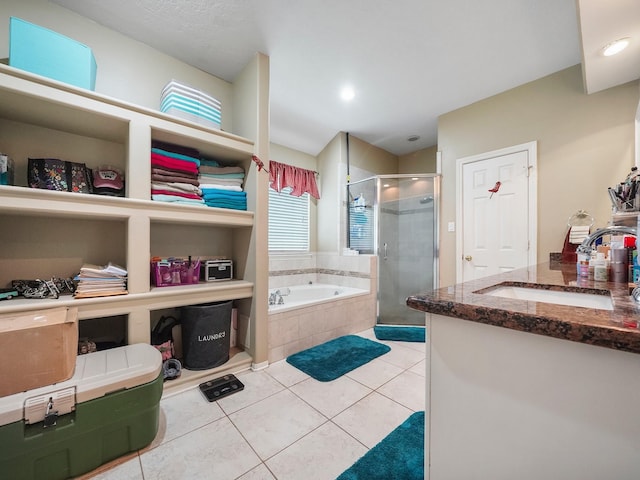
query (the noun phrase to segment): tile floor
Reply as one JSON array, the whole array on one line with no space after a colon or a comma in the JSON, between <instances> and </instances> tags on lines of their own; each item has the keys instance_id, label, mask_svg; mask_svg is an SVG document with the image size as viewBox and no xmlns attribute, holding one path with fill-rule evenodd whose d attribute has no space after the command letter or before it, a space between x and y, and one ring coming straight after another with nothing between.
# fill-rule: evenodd
<instances>
[{"instance_id":1,"label":"tile floor","mask_svg":"<svg viewBox=\"0 0 640 480\"><path fill-rule=\"evenodd\" d=\"M258 372L241 372L237 376L245 386L244 390L210 404L196 387L161 399L160 429L156 438L149 447L106 465L81 478L120 480L232 479L251 480L333 480L414 412L425 409L425 343L383 341L392 348L388 353L332 382L318 382L282 360ZM371 329L359 334L376 341Z\"/></svg>"}]
</instances>

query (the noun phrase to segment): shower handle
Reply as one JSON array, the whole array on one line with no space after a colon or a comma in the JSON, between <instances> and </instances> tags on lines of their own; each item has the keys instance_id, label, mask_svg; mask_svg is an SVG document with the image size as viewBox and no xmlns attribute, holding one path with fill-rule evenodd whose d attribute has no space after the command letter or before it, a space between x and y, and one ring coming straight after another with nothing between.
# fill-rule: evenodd
<instances>
[{"instance_id":1,"label":"shower handle","mask_svg":"<svg viewBox=\"0 0 640 480\"><path fill-rule=\"evenodd\" d=\"M384 254L383 256L384 260L387 260L387 246L388 246L386 242L383 245L384 250Z\"/></svg>"}]
</instances>

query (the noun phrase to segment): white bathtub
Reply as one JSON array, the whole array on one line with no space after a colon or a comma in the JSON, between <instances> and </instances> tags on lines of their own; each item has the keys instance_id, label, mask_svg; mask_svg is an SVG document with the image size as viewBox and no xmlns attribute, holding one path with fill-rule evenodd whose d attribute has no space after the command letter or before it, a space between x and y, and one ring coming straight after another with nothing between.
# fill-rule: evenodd
<instances>
[{"instance_id":1,"label":"white bathtub","mask_svg":"<svg viewBox=\"0 0 640 480\"><path fill-rule=\"evenodd\" d=\"M334 285L316 283L318 284L300 285L289 287L274 288L269 290L270 295L278 291L286 293L287 289L291 292L287 295L282 295L283 304L269 305L269 313L278 313L324 303L331 302L361 295L369 294L368 290L350 287L345 287Z\"/></svg>"}]
</instances>

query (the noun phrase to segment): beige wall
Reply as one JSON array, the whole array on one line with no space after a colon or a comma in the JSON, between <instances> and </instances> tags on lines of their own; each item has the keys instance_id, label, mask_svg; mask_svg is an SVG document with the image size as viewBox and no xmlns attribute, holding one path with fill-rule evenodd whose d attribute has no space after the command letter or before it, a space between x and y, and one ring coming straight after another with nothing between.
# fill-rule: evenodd
<instances>
[{"instance_id":1,"label":"beige wall","mask_svg":"<svg viewBox=\"0 0 640 480\"><path fill-rule=\"evenodd\" d=\"M377 175L392 174L398 173L398 157L378 147L371 145L352 135L348 135L348 144L349 154L347 159L347 136L346 132L339 132L318 156L318 170L321 174L322 199L318 204L318 251L325 252L340 253L346 246L346 205L347 161L349 166L350 182L354 182Z\"/></svg>"},{"instance_id":2,"label":"beige wall","mask_svg":"<svg viewBox=\"0 0 640 480\"><path fill-rule=\"evenodd\" d=\"M312 243L316 243L312 251L338 253L346 246L346 208L347 136L346 132L339 132L315 158L300 152L271 143L271 158L305 168L314 169L320 172L319 185L321 192L321 199L317 204L317 234L312 236ZM384 175L402 173L436 173L436 146L399 157L364 141L352 135L348 135L349 153L348 157L350 178L351 183L377 175Z\"/></svg>"},{"instance_id":3,"label":"beige wall","mask_svg":"<svg viewBox=\"0 0 640 480\"><path fill-rule=\"evenodd\" d=\"M402 174L425 173L436 173L436 164L437 146L433 146L411 153L400 156L398 160L398 173Z\"/></svg>"},{"instance_id":4,"label":"beige wall","mask_svg":"<svg viewBox=\"0 0 640 480\"><path fill-rule=\"evenodd\" d=\"M344 171L344 159L346 155L346 148L345 135L339 132L318 155L318 169L320 176L321 199L318 203L317 216L317 252L341 252L341 235L340 230L341 220L344 215L342 204L345 194Z\"/></svg>"},{"instance_id":5,"label":"beige wall","mask_svg":"<svg viewBox=\"0 0 640 480\"><path fill-rule=\"evenodd\" d=\"M610 219L611 207L606 188L623 181L634 162L634 119L639 97L637 81L590 95L584 94L581 66L577 65L546 77L441 116L438 127L438 148L442 153L442 176L441 245L440 255L441 287L455 283L455 233L447 233L446 223L455 221L456 205L456 159L535 140L538 144L538 263L548 262L549 253L561 251L569 217L578 209L585 209L595 217L597 226L605 226Z\"/></svg>"},{"instance_id":6,"label":"beige wall","mask_svg":"<svg viewBox=\"0 0 640 480\"><path fill-rule=\"evenodd\" d=\"M393 174L398 173L398 157L378 147L372 145L352 135L349 135L349 162L350 180L353 182L377 175ZM346 177L344 181L346 185Z\"/></svg>"},{"instance_id":7,"label":"beige wall","mask_svg":"<svg viewBox=\"0 0 640 480\"><path fill-rule=\"evenodd\" d=\"M310 170L317 171L317 158L311 155L276 144L270 143L270 159L279 162ZM317 251L317 210L318 200L310 196L311 203L310 206L310 251ZM318 186L320 187L320 178L317 177ZM323 196L320 190L321 199Z\"/></svg>"}]
</instances>

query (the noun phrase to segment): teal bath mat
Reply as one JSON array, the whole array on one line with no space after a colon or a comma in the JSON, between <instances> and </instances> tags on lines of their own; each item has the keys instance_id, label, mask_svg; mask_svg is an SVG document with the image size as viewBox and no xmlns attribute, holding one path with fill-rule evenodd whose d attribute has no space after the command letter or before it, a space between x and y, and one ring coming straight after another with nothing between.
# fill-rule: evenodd
<instances>
[{"instance_id":1,"label":"teal bath mat","mask_svg":"<svg viewBox=\"0 0 640 480\"><path fill-rule=\"evenodd\" d=\"M426 329L423 327L388 326L387 326L375 326L374 331L375 335L378 340L387 340L413 342L425 342L426 334Z\"/></svg>"},{"instance_id":2,"label":"teal bath mat","mask_svg":"<svg viewBox=\"0 0 640 480\"><path fill-rule=\"evenodd\" d=\"M289 356L285 361L317 380L325 382L334 380L354 369L390 351L389 346L355 335L346 335Z\"/></svg>"},{"instance_id":3,"label":"teal bath mat","mask_svg":"<svg viewBox=\"0 0 640 480\"><path fill-rule=\"evenodd\" d=\"M424 451L425 447L424 438L425 411L413 414L379 443L370 450L353 465L339 476L337 480L424 480Z\"/></svg>"}]
</instances>

